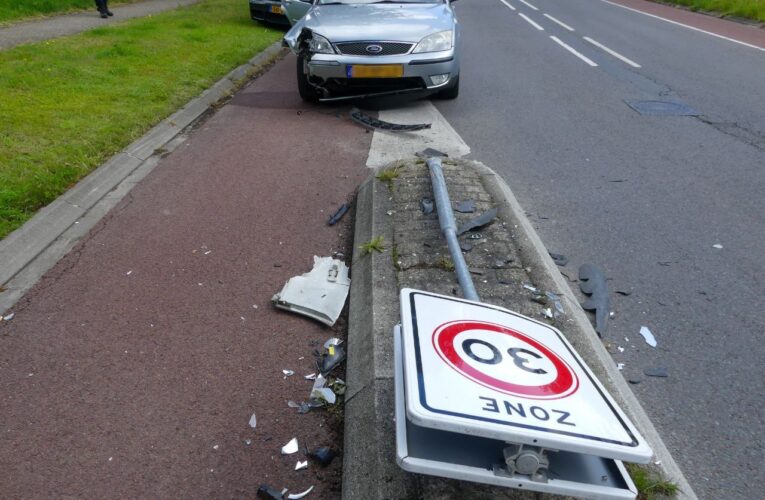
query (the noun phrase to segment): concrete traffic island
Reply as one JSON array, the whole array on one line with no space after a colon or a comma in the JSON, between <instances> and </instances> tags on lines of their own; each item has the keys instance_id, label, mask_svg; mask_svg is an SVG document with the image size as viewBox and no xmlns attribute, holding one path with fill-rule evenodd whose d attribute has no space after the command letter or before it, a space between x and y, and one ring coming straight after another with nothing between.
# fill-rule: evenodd
<instances>
[{"instance_id":1,"label":"concrete traffic island","mask_svg":"<svg viewBox=\"0 0 765 500\"><path fill-rule=\"evenodd\" d=\"M393 326L400 321L398 291L403 288L412 288L452 296L461 296L446 243L441 233L436 212L424 214L419 201L433 196L428 170L423 159L412 159L393 163L376 171L360 186L357 204L349 323L343 490L343 498L538 498L541 494L407 473L396 464L394 402ZM510 189L492 170L477 162L445 159L443 166L451 201L474 200L475 213L455 213L458 225L496 206L499 215L494 222L476 231L482 237L473 239L461 236L460 241L478 293L484 302L503 307L554 326L563 333L637 427L654 451L653 465L667 478L679 486L681 498L695 498L693 492L613 362L572 292L524 215ZM549 305L532 301L533 294L524 287L524 282L559 295L565 314L549 319ZM385 250L366 254L361 245L381 236Z\"/></svg>"}]
</instances>

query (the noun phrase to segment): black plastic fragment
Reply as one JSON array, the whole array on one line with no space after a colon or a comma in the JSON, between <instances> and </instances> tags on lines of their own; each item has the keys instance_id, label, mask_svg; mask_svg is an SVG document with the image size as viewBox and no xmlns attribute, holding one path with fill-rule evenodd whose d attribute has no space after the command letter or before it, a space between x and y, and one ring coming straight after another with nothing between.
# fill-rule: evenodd
<instances>
[{"instance_id":1,"label":"black plastic fragment","mask_svg":"<svg viewBox=\"0 0 765 500\"><path fill-rule=\"evenodd\" d=\"M599 268L591 264L583 264L579 269L580 288L582 292L591 296L580 305L586 310L595 311L595 331L602 337L605 333L607 328L607 324L610 308L610 303L605 275Z\"/></svg>"},{"instance_id":2,"label":"black plastic fragment","mask_svg":"<svg viewBox=\"0 0 765 500\"><path fill-rule=\"evenodd\" d=\"M423 198L421 201L420 205L422 213L426 215L432 213L434 209L434 201L429 198Z\"/></svg>"},{"instance_id":3,"label":"black plastic fragment","mask_svg":"<svg viewBox=\"0 0 765 500\"><path fill-rule=\"evenodd\" d=\"M632 292L620 290L616 290L615 293L623 296L627 296L631 295Z\"/></svg>"},{"instance_id":4,"label":"black plastic fragment","mask_svg":"<svg viewBox=\"0 0 765 500\"><path fill-rule=\"evenodd\" d=\"M456 202L454 210L460 213L474 213L476 208L474 200L465 200Z\"/></svg>"},{"instance_id":5,"label":"black plastic fragment","mask_svg":"<svg viewBox=\"0 0 765 500\"><path fill-rule=\"evenodd\" d=\"M431 128L431 124L397 124L384 121L371 117L365 114L355 107L350 112L351 119L356 122L367 128L394 131L400 131L404 132L411 131L416 131Z\"/></svg>"},{"instance_id":6,"label":"black plastic fragment","mask_svg":"<svg viewBox=\"0 0 765 500\"><path fill-rule=\"evenodd\" d=\"M551 252L548 252L554 263L559 266L565 266L569 262L569 258L565 255Z\"/></svg>"},{"instance_id":7,"label":"black plastic fragment","mask_svg":"<svg viewBox=\"0 0 765 500\"><path fill-rule=\"evenodd\" d=\"M332 216L329 217L328 224L329 226L336 224L347 212L350 207L348 203L343 203Z\"/></svg>"},{"instance_id":8,"label":"black plastic fragment","mask_svg":"<svg viewBox=\"0 0 765 500\"><path fill-rule=\"evenodd\" d=\"M308 456L318 462L320 465L325 466L329 465L336 456L334 451L329 447L320 447L311 452L307 453Z\"/></svg>"},{"instance_id":9,"label":"black plastic fragment","mask_svg":"<svg viewBox=\"0 0 765 500\"><path fill-rule=\"evenodd\" d=\"M330 372L344 360L346 356L345 350L339 346L334 346L331 350L332 354L328 351L321 356L317 362L317 366L322 375L326 375Z\"/></svg>"},{"instance_id":10,"label":"black plastic fragment","mask_svg":"<svg viewBox=\"0 0 765 500\"><path fill-rule=\"evenodd\" d=\"M628 379L628 382L631 384L636 385L642 382L642 379L636 377L632 377Z\"/></svg>"},{"instance_id":11,"label":"black plastic fragment","mask_svg":"<svg viewBox=\"0 0 765 500\"><path fill-rule=\"evenodd\" d=\"M281 491L277 490L266 484L261 484L257 492L257 498L265 499L270 500L283 500L283 496Z\"/></svg>"},{"instance_id":12,"label":"black plastic fragment","mask_svg":"<svg viewBox=\"0 0 765 500\"><path fill-rule=\"evenodd\" d=\"M487 225L491 223L497 215L498 212L496 208L492 208L484 213L469 220L462 225L458 228L457 235L465 234L465 232L480 228Z\"/></svg>"},{"instance_id":13,"label":"black plastic fragment","mask_svg":"<svg viewBox=\"0 0 765 500\"><path fill-rule=\"evenodd\" d=\"M644 373L646 376L664 378L668 377L668 369L665 367L653 367L644 369Z\"/></svg>"}]
</instances>

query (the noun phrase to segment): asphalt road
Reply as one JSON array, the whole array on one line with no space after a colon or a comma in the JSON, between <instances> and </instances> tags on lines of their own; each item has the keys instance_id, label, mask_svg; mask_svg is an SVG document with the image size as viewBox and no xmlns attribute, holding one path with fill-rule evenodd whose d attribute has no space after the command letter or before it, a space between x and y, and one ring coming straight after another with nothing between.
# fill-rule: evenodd
<instances>
[{"instance_id":1,"label":"asphalt road","mask_svg":"<svg viewBox=\"0 0 765 500\"><path fill-rule=\"evenodd\" d=\"M551 0L471 0L456 5L463 32L462 94L458 100L436 105L472 149L472 156L496 169L510 185L549 249L572 258L565 270L574 279L579 265L588 261L602 267L608 275L610 289L631 292L630 296L613 295L612 308L616 314L604 339L611 344L615 362L625 363L624 376L642 380L632 387L700 498L760 498L765 480L763 461L765 356L763 315L765 236L765 173L765 52L652 18L597 0L562 2ZM630 109L624 100L659 100L685 103L702 116L644 116ZM649 327L659 341L656 348L649 347L638 333L642 325ZM650 367L668 367L669 378L647 378L642 371ZM750 27L732 25L729 30L759 37ZM621 59L586 40L585 36L617 53Z\"/></svg>"}]
</instances>

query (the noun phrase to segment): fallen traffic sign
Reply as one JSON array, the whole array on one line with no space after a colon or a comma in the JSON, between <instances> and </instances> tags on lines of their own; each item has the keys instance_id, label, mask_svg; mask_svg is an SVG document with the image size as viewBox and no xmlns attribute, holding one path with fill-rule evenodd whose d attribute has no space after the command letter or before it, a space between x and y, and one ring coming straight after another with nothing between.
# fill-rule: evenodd
<instances>
[{"instance_id":1,"label":"fallen traffic sign","mask_svg":"<svg viewBox=\"0 0 765 500\"><path fill-rule=\"evenodd\" d=\"M401 293L402 322L396 344L397 424L399 462L406 470L539 491L609 498L635 498L635 489L619 459L647 463L653 453L636 429L563 335L553 327L499 307L405 288Z\"/></svg>"}]
</instances>

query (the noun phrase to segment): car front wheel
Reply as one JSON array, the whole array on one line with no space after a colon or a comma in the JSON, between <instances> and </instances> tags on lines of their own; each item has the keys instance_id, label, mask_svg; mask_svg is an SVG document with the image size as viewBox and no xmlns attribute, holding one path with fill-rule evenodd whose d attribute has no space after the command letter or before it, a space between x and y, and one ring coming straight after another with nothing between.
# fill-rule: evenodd
<instances>
[{"instance_id":1,"label":"car front wheel","mask_svg":"<svg viewBox=\"0 0 765 500\"><path fill-rule=\"evenodd\" d=\"M308 80L308 77L304 70L305 64L305 58L302 56L298 56L297 61L297 79L298 89L300 96L305 102L314 103L318 102L319 95L315 87L310 84Z\"/></svg>"},{"instance_id":2,"label":"car front wheel","mask_svg":"<svg viewBox=\"0 0 765 500\"><path fill-rule=\"evenodd\" d=\"M445 89L438 92L437 96L442 99L447 99L449 100L458 98L459 92L459 74L453 84L453 85Z\"/></svg>"}]
</instances>

